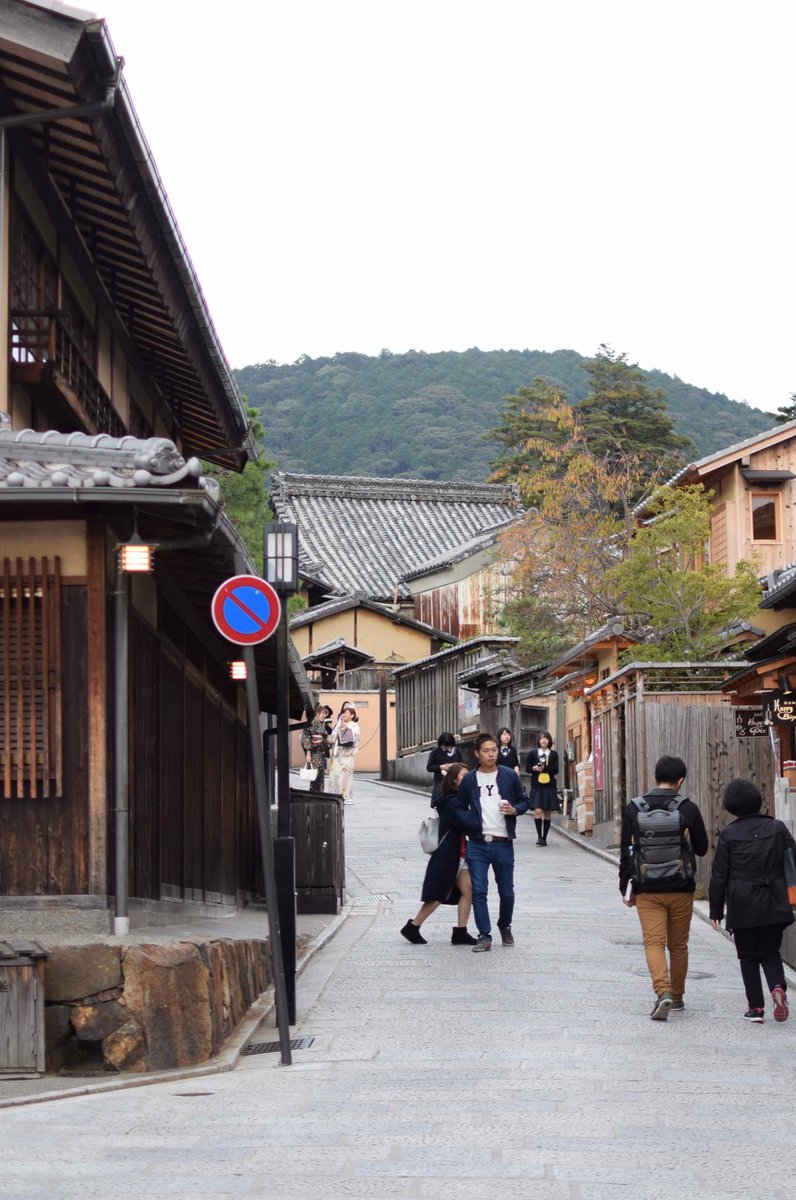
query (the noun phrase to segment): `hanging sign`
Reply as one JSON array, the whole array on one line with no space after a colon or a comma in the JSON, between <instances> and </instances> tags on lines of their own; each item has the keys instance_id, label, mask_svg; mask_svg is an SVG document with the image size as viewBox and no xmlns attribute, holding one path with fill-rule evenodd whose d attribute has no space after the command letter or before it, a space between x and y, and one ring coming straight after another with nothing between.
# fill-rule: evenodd
<instances>
[{"instance_id":1,"label":"hanging sign","mask_svg":"<svg viewBox=\"0 0 796 1200\"><path fill-rule=\"evenodd\" d=\"M279 597L272 585L261 578L249 575L238 575L226 580L216 591L211 602L211 616L218 631L229 641L241 646L251 646L267 640L276 630L281 614L281 605Z\"/></svg>"},{"instance_id":2,"label":"hanging sign","mask_svg":"<svg viewBox=\"0 0 796 1200\"><path fill-rule=\"evenodd\" d=\"M764 695L764 719L771 723L783 723L796 722L796 694L777 692L772 692Z\"/></svg>"},{"instance_id":3,"label":"hanging sign","mask_svg":"<svg viewBox=\"0 0 796 1200\"><path fill-rule=\"evenodd\" d=\"M766 721L764 709L734 709L735 723L735 737L768 737L768 725Z\"/></svg>"}]
</instances>

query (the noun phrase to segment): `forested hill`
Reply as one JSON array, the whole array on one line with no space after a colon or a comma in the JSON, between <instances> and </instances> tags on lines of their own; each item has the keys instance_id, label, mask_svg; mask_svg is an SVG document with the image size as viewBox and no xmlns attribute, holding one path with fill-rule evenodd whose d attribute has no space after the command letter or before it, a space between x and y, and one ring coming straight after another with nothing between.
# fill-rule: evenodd
<instances>
[{"instance_id":1,"label":"forested hill","mask_svg":"<svg viewBox=\"0 0 796 1200\"><path fill-rule=\"evenodd\" d=\"M503 399L539 376L561 385L572 404L586 397L589 380L582 367L583 357L574 351L471 351L393 354L385 350L378 357L342 352L331 358L302 358L292 365L259 364L236 371L241 390L262 413L267 451L281 469L316 473L484 481L499 448L481 436L498 424ZM654 370L648 372L650 386L663 388L678 432L692 438L700 457L775 425L774 416Z\"/></svg>"}]
</instances>

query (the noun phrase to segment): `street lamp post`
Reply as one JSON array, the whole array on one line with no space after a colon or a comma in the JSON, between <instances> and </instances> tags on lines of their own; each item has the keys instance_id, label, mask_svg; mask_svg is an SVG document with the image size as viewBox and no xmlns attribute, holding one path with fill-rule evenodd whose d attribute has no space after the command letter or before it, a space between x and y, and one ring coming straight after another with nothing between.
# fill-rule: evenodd
<instances>
[{"instance_id":1,"label":"street lamp post","mask_svg":"<svg viewBox=\"0 0 796 1200\"><path fill-rule=\"evenodd\" d=\"M113 784L114 830L114 934L122 936L129 932L130 922L128 907L129 842L129 779L128 680L129 646L128 610L129 602L128 574L148 574L153 572L155 545L144 542L135 528L129 540L116 546L117 564L114 597L114 780Z\"/></svg>"},{"instance_id":2,"label":"street lamp post","mask_svg":"<svg viewBox=\"0 0 796 1200\"><path fill-rule=\"evenodd\" d=\"M298 530L295 524L283 522L267 523L264 528L264 577L282 598L282 614L276 630L277 708L276 716L277 782L277 838L275 844L275 866L283 959L287 986L287 1002L290 1024L296 1023L295 969L296 965L296 924L295 841L291 835L290 802L289 683L287 597L298 589Z\"/></svg>"}]
</instances>

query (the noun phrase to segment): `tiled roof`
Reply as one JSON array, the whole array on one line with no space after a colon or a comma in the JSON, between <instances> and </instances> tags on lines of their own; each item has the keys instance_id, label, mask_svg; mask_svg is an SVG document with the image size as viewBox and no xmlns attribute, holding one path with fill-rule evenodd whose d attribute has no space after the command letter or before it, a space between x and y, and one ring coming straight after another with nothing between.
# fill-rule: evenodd
<instances>
[{"instance_id":1,"label":"tiled roof","mask_svg":"<svg viewBox=\"0 0 796 1200\"><path fill-rule=\"evenodd\" d=\"M338 597L334 597L319 605L311 606L290 619L290 629L297 628L355 607L362 607L386 617L395 623L404 624L428 634L439 640L455 643L459 641L455 635L438 630L418 620L404 612L371 600L362 593L357 592Z\"/></svg>"},{"instance_id":2,"label":"tiled roof","mask_svg":"<svg viewBox=\"0 0 796 1200\"><path fill-rule=\"evenodd\" d=\"M396 594L407 599L412 593L403 580L409 572L512 519L522 511L514 486L363 477L323 476L277 472L272 479L271 498L279 519L296 523L300 531L300 568L325 584L332 593L361 592L375 600L391 600Z\"/></svg>"},{"instance_id":3,"label":"tiled roof","mask_svg":"<svg viewBox=\"0 0 796 1200\"><path fill-rule=\"evenodd\" d=\"M220 489L216 481L205 476L198 458L184 459L173 442L164 438L137 439L131 436L115 438L102 434L43 432L0 428L0 490L33 489L136 489L150 487L194 487L206 490L217 500Z\"/></svg>"},{"instance_id":4,"label":"tiled roof","mask_svg":"<svg viewBox=\"0 0 796 1200\"><path fill-rule=\"evenodd\" d=\"M393 676L400 676L424 667L431 663L436 663L450 657L466 653L478 647L483 647L485 654L493 647L499 648L504 647L509 651L520 643L517 637L480 635L473 638L449 647L425 658L416 660L393 670Z\"/></svg>"},{"instance_id":5,"label":"tiled roof","mask_svg":"<svg viewBox=\"0 0 796 1200\"><path fill-rule=\"evenodd\" d=\"M501 532L510 526L516 518L512 517L499 523L490 530L457 546L450 548L421 564L403 576L403 581L410 582L432 574L441 569L451 566L495 545Z\"/></svg>"},{"instance_id":6,"label":"tiled roof","mask_svg":"<svg viewBox=\"0 0 796 1200\"><path fill-rule=\"evenodd\" d=\"M764 596L760 603L760 608L776 608L784 604L790 597L796 584L796 564L791 563L781 568L776 568L767 576L763 578Z\"/></svg>"}]
</instances>

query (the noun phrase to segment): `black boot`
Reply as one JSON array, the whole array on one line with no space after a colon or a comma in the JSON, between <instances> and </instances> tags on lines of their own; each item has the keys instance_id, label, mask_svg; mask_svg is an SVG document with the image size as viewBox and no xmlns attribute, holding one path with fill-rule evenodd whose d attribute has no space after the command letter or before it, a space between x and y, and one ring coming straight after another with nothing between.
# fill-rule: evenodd
<instances>
[{"instance_id":1,"label":"black boot","mask_svg":"<svg viewBox=\"0 0 796 1200\"><path fill-rule=\"evenodd\" d=\"M400 932L408 941L414 944L427 944L427 940L422 935L419 928L409 919L401 929Z\"/></svg>"},{"instance_id":2,"label":"black boot","mask_svg":"<svg viewBox=\"0 0 796 1200\"><path fill-rule=\"evenodd\" d=\"M474 945L478 939L469 934L466 926L462 927L452 927L451 945Z\"/></svg>"}]
</instances>

